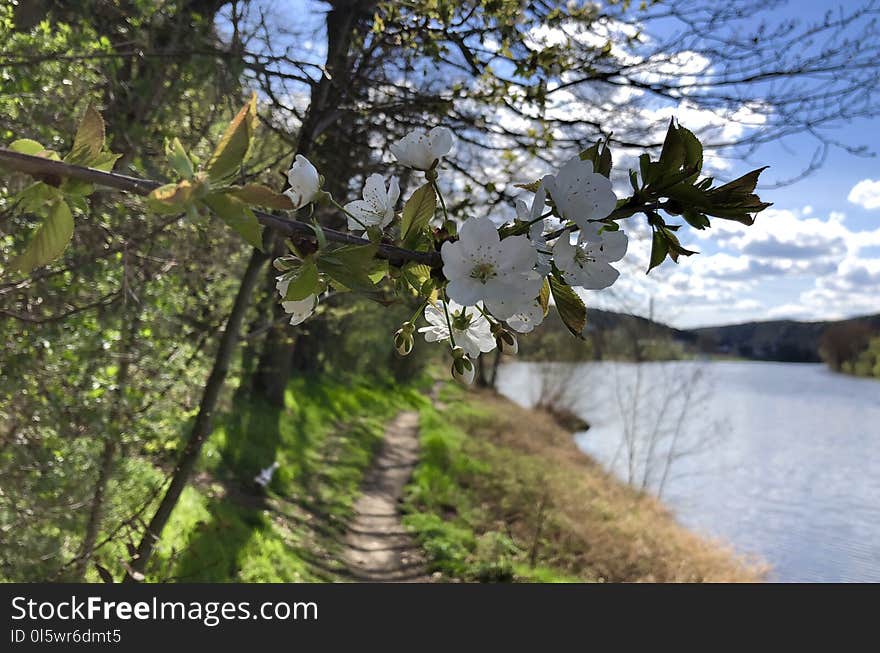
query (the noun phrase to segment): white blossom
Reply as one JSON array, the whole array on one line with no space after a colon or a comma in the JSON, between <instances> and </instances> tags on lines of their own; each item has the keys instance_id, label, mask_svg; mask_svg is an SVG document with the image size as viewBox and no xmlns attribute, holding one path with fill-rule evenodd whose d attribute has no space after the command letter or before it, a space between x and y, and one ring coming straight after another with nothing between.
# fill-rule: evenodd
<instances>
[{"instance_id":1,"label":"white blossom","mask_svg":"<svg viewBox=\"0 0 880 653\"><path fill-rule=\"evenodd\" d=\"M313 314L318 303L318 299L317 295L313 294L301 300L291 301L282 301L282 306L285 312L291 315L290 324L295 326L303 322ZM286 296L291 278L281 275L276 278L276 287L282 299Z\"/></svg>"},{"instance_id":2,"label":"white blossom","mask_svg":"<svg viewBox=\"0 0 880 653\"><path fill-rule=\"evenodd\" d=\"M598 236L598 229L592 220L599 220L608 216L615 209L617 200L610 180L603 175L594 172L592 162L582 160L577 155L564 164L555 176L547 175L542 181L553 201L560 217L574 222L591 238Z\"/></svg>"},{"instance_id":3,"label":"white blossom","mask_svg":"<svg viewBox=\"0 0 880 653\"><path fill-rule=\"evenodd\" d=\"M471 217L462 225L457 243L448 241L442 245L443 274L449 282L446 289L449 298L465 306L473 306L482 300L496 318L503 320L516 313L532 299L538 295L542 282L542 276L534 270L537 258L536 252L526 236L510 236L502 240L494 224L490 219L482 217Z\"/></svg>"},{"instance_id":4,"label":"white blossom","mask_svg":"<svg viewBox=\"0 0 880 653\"><path fill-rule=\"evenodd\" d=\"M400 195L400 189L397 177L391 177L387 190L382 175L374 173L367 178L363 191L363 199L354 201L345 205L344 209L358 220L348 217L348 227L350 231L363 230L363 226L376 226L382 229L392 222L395 215L395 207Z\"/></svg>"},{"instance_id":5,"label":"white blossom","mask_svg":"<svg viewBox=\"0 0 880 653\"><path fill-rule=\"evenodd\" d=\"M476 358L482 353L492 351L496 345L488 320L479 310L483 307L479 304L474 307L465 307L451 300L447 303L440 299L436 304L427 304L423 315L430 325L419 329L427 342L442 342L450 339L450 332L444 307L449 311L449 321L452 325L452 333L455 345L462 348L471 358Z\"/></svg>"},{"instance_id":6,"label":"white blossom","mask_svg":"<svg viewBox=\"0 0 880 653\"><path fill-rule=\"evenodd\" d=\"M530 303L523 310L511 316L506 322L511 328L520 333L529 333L536 327L541 324L544 318L544 311L537 297Z\"/></svg>"},{"instance_id":7,"label":"white blossom","mask_svg":"<svg viewBox=\"0 0 880 653\"><path fill-rule=\"evenodd\" d=\"M292 301L283 301L282 306L285 312L291 315L290 325L296 325L300 324L310 317L314 312L318 303L318 295L312 294L302 300Z\"/></svg>"},{"instance_id":8,"label":"white blossom","mask_svg":"<svg viewBox=\"0 0 880 653\"><path fill-rule=\"evenodd\" d=\"M399 162L405 166L424 171L429 170L435 162L450 152L453 142L452 132L448 129L443 127L436 127L426 133L422 130L414 130L397 142L391 145L389 149Z\"/></svg>"},{"instance_id":9,"label":"white blossom","mask_svg":"<svg viewBox=\"0 0 880 653\"><path fill-rule=\"evenodd\" d=\"M619 273L610 263L621 259L626 254L628 239L623 231L611 231L600 234L594 238L589 238L582 231L576 245L572 244L570 238L562 236L556 243L553 250L554 260L566 281L571 285L591 289L600 289L608 287L616 281Z\"/></svg>"},{"instance_id":10,"label":"white blossom","mask_svg":"<svg viewBox=\"0 0 880 653\"><path fill-rule=\"evenodd\" d=\"M544 277L551 273L551 256L548 245L544 236L546 221L541 216L545 208L546 188L542 180L534 196L531 208L521 199L516 200L517 219L531 224L529 231L529 239L536 250L537 256L536 270Z\"/></svg>"},{"instance_id":11,"label":"white blossom","mask_svg":"<svg viewBox=\"0 0 880 653\"><path fill-rule=\"evenodd\" d=\"M291 199L295 209L299 209L313 201L320 189L320 177L317 170L306 157L298 154L287 175L290 188L283 192Z\"/></svg>"}]
</instances>

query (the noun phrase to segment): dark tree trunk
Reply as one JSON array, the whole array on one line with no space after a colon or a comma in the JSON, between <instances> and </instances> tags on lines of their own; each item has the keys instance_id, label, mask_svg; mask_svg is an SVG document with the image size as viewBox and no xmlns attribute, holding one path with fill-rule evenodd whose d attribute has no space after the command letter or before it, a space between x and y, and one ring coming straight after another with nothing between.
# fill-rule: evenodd
<instances>
[{"instance_id":1,"label":"dark tree trunk","mask_svg":"<svg viewBox=\"0 0 880 653\"><path fill-rule=\"evenodd\" d=\"M312 156L316 141L329 126L341 129L338 113L352 74L354 58L349 55L356 28L367 24L362 18L369 13L375 2L351 1L335 3L327 15L328 50L325 64L328 74L312 87L310 107L299 134L296 154ZM272 299L271 320L276 324L268 333L252 380L253 393L277 407L283 407L285 389L293 369L301 369L304 363L310 364L315 362L305 351L300 355L294 355L294 339L289 326L282 319L283 309L275 297L275 270L270 270L266 288ZM328 188L332 193L345 186L341 170L334 170L334 179L327 182L336 184L336 188ZM272 247L273 256L281 256L286 252L282 239L276 237ZM309 338L296 338L296 342L306 344Z\"/></svg>"},{"instance_id":2,"label":"dark tree trunk","mask_svg":"<svg viewBox=\"0 0 880 653\"><path fill-rule=\"evenodd\" d=\"M491 376L489 380L489 385L493 388L495 388L497 383L497 376L500 363L501 359L501 350L496 348L492 364Z\"/></svg>"}]
</instances>

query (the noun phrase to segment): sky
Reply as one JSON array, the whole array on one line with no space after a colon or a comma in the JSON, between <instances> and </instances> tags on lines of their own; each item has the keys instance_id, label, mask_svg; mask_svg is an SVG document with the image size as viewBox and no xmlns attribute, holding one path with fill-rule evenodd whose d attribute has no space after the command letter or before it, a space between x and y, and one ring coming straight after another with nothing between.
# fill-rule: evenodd
<instances>
[{"instance_id":1,"label":"sky","mask_svg":"<svg viewBox=\"0 0 880 653\"><path fill-rule=\"evenodd\" d=\"M821 169L804 179L773 189L777 182L796 177L812 156L817 144L808 136L791 136L782 143L766 144L751 161L734 161L722 176L733 178L752 169L768 164L758 191L763 200L774 203L750 227L715 219L711 230L679 232L686 247L701 252L676 264L667 261L647 277L643 273L650 249L649 241L633 238L621 280L611 289L586 300L607 308L623 307L646 316L650 305L656 318L682 328L775 319L825 320L880 312L880 158L855 155L833 148ZM856 120L832 132L835 139L851 145L865 145L871 154L880 154L880 118ZM768 20L796 17L810 21L841 5L840 1L800 0L766 14ZM851 7L860 3L851 0L843 5Z\"/></svg>"},{"instance_id":2,"label":"sky","mask_svg":"<svg viewBox=\"0 0 880 653\"><path fill-rule=\"evenodd\" d=\"M858 120L839 126L832 134L836 140L852 145L864 145L871 156L859 156L832 147L821 169L798 181L776 188L779 181L797 177L815 153L816 143L810 136L790 136L783 142L764 145L749 161L706 158L706 168L718 170L718 179L726 181L757 167L770 166L762 177L761 197L774 205L760 214L752 227L715 219L711 229L699 232L685 227L678 233L684 245L701 253L681 260L677 265L669 261L645 275L650 247L649 235L643 227L630 230L630 248L620 267L621 279L608 291L584 291L586 305L647 315L681 328L774 319L825 320L880 312L880 157L880 118ZM794 18L809 22L821 19L825 12L842 6L849 9L870 0L795 0L761 15L770 22ZM325 4L303 0L266 0L280 15L295 16L299 27L320 26ZM657 123L668 121L670 113L688 127L712 118L684 108L670 108ZM321 34L316 32L314 43L298 43L310 47L314 60L321 60Z\"/></svg>"}]
</instances>

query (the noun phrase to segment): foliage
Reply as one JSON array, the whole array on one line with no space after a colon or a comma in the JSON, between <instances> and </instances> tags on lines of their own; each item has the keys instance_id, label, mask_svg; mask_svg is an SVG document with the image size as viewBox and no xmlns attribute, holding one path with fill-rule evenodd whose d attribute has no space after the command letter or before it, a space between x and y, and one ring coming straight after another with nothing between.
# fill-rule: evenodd
<instances>
[{"instance_id":1,"label":"foliage","mask_svg":"<svg viewBox=\"0 0 880 653\"><path fill-rule=\"evenodd\" d=\"M858 353L854 359L844 361L841 367L841 371L859 376L880 378L880 337L874 336L868 343L866 348L862 351Z\"/></svg>"},{"instance_id":2,"label":"foliage","mask_svg":"<svg viewBox=\"0 0 880 653\"><path fill-rule=\"evenodd\" d=\"M822 359L832 370L864 375L868 371L872 353L872 343L878 331L867 322L853 320L833 324L824 330L819 342L819 352Z\"/></svg>"}]
</instances>

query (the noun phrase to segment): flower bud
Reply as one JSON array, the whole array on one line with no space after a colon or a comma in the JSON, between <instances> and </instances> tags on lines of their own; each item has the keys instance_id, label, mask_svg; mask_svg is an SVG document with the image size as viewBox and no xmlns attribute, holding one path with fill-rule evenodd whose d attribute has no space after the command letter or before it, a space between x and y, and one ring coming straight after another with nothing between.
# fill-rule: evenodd
<instances>
[{"instance_id":1,"label":"flower bud","mask_svg":"<svg viewBox=\"0 0 880 653\"><path fill-rule=\"evenodd\" d=\"M452 365L452 376L458 381L466 385L471 385L475 377L475 365L467 355L462 351L461 356L455 357ZM453 355L455 356L455 350L453 350ZM457 346L455 349L462 349Z\"/></svg>"},{"instance_id":2,"label":"flower bud","mask_svg":"<svg viewBox=\"0 0 880 653\"><path fill-rule=\"evenodd\" d=\"M500 323L493 323L491 327L492 334L495 338L498 349L503 353L511 355L515 355L518 351L518 342L514 334L506 328Z\"/></svg>"},{"instance_id":3,"label":"flower bud","mask_svg":"<svg viewBox=\"0 0 880 653\"><path fill-rule=\"evenodd\" d=\"M400 331L404 333L411 334L415 331L415 325L411 321L407 321L402 324Z\"/></svg>"},{"instance_id":4,"label":"flower bud","mask_svg":"<svg viewBox=\"0 0 880 653\"><path fill-rule=\"evenodd\" d=\"M414 339L412 335L412 331L407 332L404 328L402 328L396 332L394 336L394 343L395 349L399 355L406 356L411 353L414 346Z\"/></svg>"},{"instance_id":5,"label":"flower bud","mask_svg":"<svg viewBox=\"0 0 880 653\"><path fill-rule=\"evenodd\" d=\"M513 333L503 328L496 336L496 343L502 354L516 355L518 351L518 342Z\"/></svg>"}]
</instances>

